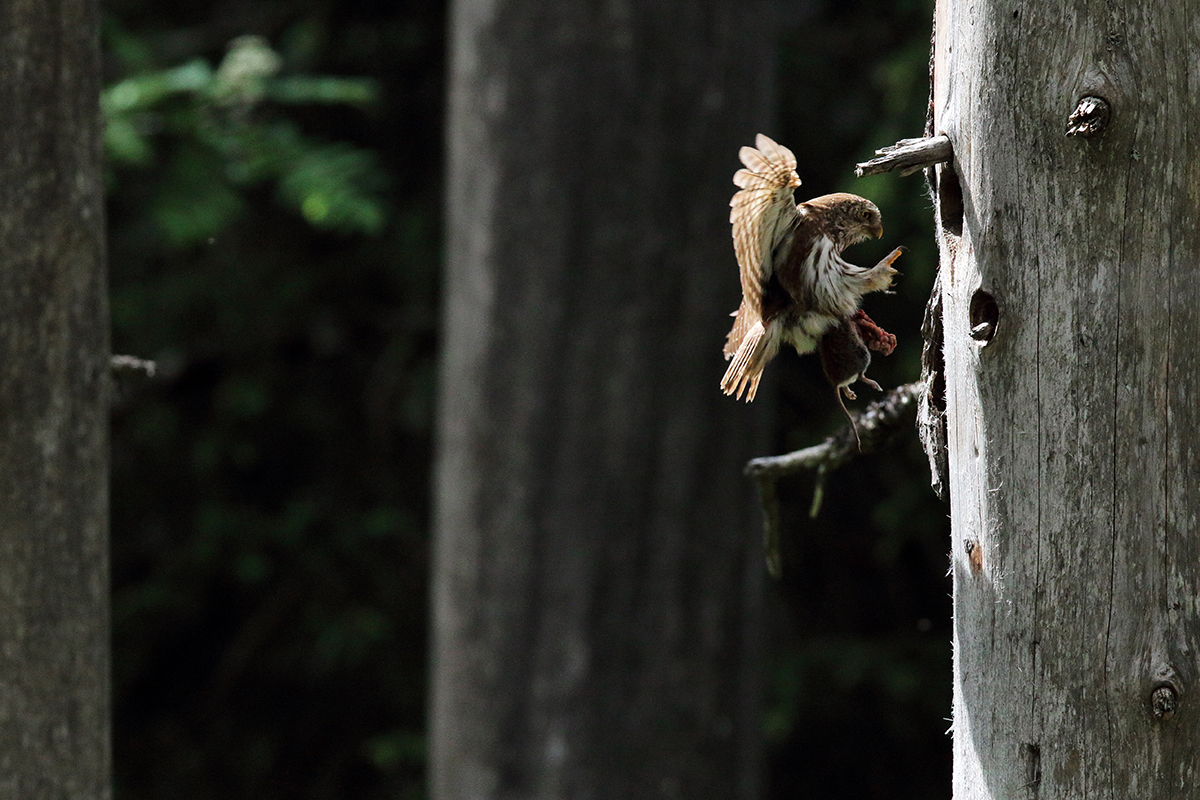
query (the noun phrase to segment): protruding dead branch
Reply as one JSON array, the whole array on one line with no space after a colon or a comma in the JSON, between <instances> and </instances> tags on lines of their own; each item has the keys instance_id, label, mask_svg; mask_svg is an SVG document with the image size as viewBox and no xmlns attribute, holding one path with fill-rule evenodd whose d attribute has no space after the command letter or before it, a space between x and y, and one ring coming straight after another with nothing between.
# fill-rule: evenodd
<instances>
[{"instance_id":1,"label":"protruding dead branch","mask_svg":"<svg viewBox=\"0 0 1200 800\"><path fill-rule=\"evenodd\" d=\"M858 455L872 452L884 444L898 431L913 425L922 383L910 383L891 390L884 397L868 406L857 418L856 423L861 444L861 451L851 427L846 426L820 444L779 456L755 458L746 464L745 473L754 479L758 487L764 515L764 549L768 572L775 578L780 577L782 570L779 548L780 530L780 516L775 482L780 478L805 470L817 470L819 480ZM811 515L815 516L820 504L814 500Z\"/></svg>"},{"instance_id":2,"label":"protruding dead branch","mask_svg":"<svg viewBox=\"0 0 1200 800\"><path fill-rule=\"evenodd\" d=\"M905 139L894 144L876 151L879 157L856 165L856 176L861 177L887 172L899 169L902 175L908 175L930 166L952 160L953 151L950 139L944 135Z\"/></svg>"},{"instance_id":3,"label":"protruding dead branch","mask_svg":"<svg viewBox=\"0 0 1200 800\"><path fill-rule=\"evenodd\" d=\"M113 355L110 361L110 368L113 374L118 376L131 375L148 378L152 378L156 375L157 366L156 362L129 355Z\"/></svg>"}]
</instances>

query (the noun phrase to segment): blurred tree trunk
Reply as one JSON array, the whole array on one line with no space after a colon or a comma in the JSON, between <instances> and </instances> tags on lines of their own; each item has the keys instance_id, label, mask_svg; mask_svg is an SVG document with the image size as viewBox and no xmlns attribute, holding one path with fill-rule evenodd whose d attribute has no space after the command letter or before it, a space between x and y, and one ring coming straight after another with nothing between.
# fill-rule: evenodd
<instances>
[{"instance_id":1,"label":"blurred tree trunk","mask_svg":"<svg viewBox=\"0 0 1200 800\"><path fill-rule=\"evenodd\" d=\"M774 53L765 1L701 4L672 0L628 4L459 0L452 15L447 218L448 255L436 491L431 782L434 798L754 798L759 783L759 620L763 571L753 499L740 467L764 445L770 405L740 406L719 393L723 336L739 297L727 217L738 148L768 122Z\"/></svg>"},{"instance_id":2,"label":"blurred tree trunk","mask_svg":"<svg viewBox=\"0 0 1200 800\"><path fill-rule=\"evenodd\" d=\"M1195 3L1173 0L1134 6L1068 0L1020 5L996 0L967 4L939 0L936 14L935 127L953 140L957 173L943 168L938 176L955 595L955 798L1195 798L1200 781L1200 517L1200 225L1200 126ZM1077 135L1068 137L1068 118L1086 96L1106 101L1083 103Z\"/></svg>"},{"instance_id":3,"label":"blurred tree trunk","mask_svg":"<svg viewBox=\"0 0 1200 800\"><path fill-rule=\"evenodd\" d=\"M98 7L92 0L66 0L54 3L13 0L0 11L0 275L0 545L0 796L18 798L109 797L109 668L107 526L108 331L99 98Z\"/></svg>"}]
</instances>

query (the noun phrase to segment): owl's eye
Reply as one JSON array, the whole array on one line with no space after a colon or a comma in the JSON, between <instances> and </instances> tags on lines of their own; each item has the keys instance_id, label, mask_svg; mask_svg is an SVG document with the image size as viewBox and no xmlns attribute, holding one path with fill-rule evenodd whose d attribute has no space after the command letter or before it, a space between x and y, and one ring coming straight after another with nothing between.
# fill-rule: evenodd
<instances>
[{"instance_id":1,"label":"owl's eye","mask_svg":"<svg viewBox=\"0 0 1200 800\"><path fill-rule=\"evenodd\" d=\"M870 212L867 208L863 208L859 210L858 215L861 220L865 221L869 220L870 216Z\"/></svg>"}]
</instances>

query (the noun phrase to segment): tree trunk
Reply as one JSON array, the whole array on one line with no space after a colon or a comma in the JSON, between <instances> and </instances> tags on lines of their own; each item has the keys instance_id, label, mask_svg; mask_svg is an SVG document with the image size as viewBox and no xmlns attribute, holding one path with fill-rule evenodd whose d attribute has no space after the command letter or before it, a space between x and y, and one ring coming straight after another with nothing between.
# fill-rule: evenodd
<instances>
[{"instance_id":1,"label":"tree trunk","mask_svg":"<svg viewBox=\"0 0 1200 800\"><path fill-rule=\"evenodd\" d=\"M0 796L17 798L109 797L109 663L107 533L108 330L99 98L98 7L89 0L67 0L55 3L15 0L0 11L0 264L0 532Z\"/></svg>"},{"instance_id":2,"label":"tree trunk","mask_svg":"<svg viewBox=\"0 0 1200 800\"><path fill-rule=\"evenodd\" d=\"M954 142L954 167L937 174L955 592L954 787L956 798L1194 798L1200 783L1200 468L1200 358L1200 162L1200 78L1196 5L1179 0L1131 5L1064 0L1049 3L937 2L933 126Z\"/></svg>"},{"instance_id":3,"label":"tree trunk","mask_svg":"<svg viewBox=\"0 0 1200 800\"><path fill-rule=\"evenodd\" d=\"M720 393L723 337L739 295L727 214L737 150L767 121L774 47L760 35L770 8L763 2L701 4L672 0L627 4L462 0L453 7L449 121L448 256L436 493L431 784L434 798L754 798L759 776L758 622L763 565L756 535L757 513L741 465L764 446L770 404L742 407Z\"/></svg>"}]
</instances>

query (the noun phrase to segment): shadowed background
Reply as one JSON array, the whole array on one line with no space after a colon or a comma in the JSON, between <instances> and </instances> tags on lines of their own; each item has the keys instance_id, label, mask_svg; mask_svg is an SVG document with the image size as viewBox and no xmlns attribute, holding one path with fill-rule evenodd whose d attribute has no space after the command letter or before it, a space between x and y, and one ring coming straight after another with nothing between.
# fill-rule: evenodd
<instances>
[{"instance_id":1,"label":"shadowed background","mask_svg":"<svg viewBox=\"0 0 1200 800\"><path fill-rule=\"evenodd\" d=\"M153 3L107 2L105 29L114 351L157 359L159 378L120 385L113 416L113 536L115 754L118 797L424 797L430 437L437 341L446 13L444 3L300 2ZM949 796L949 616L945 508L929 493L927 470L914 433L891 450L831 475L819 519L807 519L810 486L801 478L785 484L784 581L769 586L764 731L768 745L767 796L918 798ZM886 387L916 379L919 369L919 323L935 265L930 208L919 176L853 179L852 162L925 127L930 3L827 1L779 5L777 140L797 151L805 197L843 189L865 194L882 207L886 237L848 252L856 263L871 264L899 242L907 246L895 295L868 297L868 312L901 341L871 372ZM842 423L816 361L784 354L772 365L778 397L773 452L812 444Z\"/></svg>"}]
</instances>

